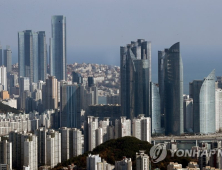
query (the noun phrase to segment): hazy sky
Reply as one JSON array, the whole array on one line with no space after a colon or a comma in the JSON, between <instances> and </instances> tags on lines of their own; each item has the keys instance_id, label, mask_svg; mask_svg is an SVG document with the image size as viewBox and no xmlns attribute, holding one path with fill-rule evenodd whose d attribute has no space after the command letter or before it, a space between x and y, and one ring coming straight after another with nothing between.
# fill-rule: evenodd
<instances>
[{"instance_id":1,"label":"hazy sky","mask_svg":"<svg viewBox=\"0 0 222 170\"><path fill-rule=\"evenodd\" d=\"M67 55L68 63L75 62L99 63L119 65L119 47L125 45L131 41L141 38L152 41L152 62L153 80L157 82L157 51L166 48L179 41L181 42L181 53L184 64L184 78L185 86L187 86L188 82L194 79L202 79L208 75L212 69L216 69L217 76L222 75L222 12L221 8L222 4L222 0L152 0L77 0L0 0L0 37L1 45L5 48L6 45L10 45L13 51L13 62L17 62L17 32L29 29L36 31L46 31L47 41L51 34L51 15L65 15L67 23Z\"/></svg>"}]
</instances>

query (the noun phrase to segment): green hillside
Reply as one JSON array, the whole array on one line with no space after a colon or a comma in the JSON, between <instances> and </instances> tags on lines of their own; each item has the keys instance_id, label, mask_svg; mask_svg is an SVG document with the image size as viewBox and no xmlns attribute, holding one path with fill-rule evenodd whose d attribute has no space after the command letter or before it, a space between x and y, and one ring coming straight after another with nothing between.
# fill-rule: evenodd
<instances>
[{"instance_id":1,"label":"green hillside","mask_svg":"<svg viewBox=\"0 0 222 170\"><path fill-rule=\"evenodd\" d=\"M17 114L21 112L17 109L11 107L2 103L1 101L0 104L0 113L4 113L11 112Z\"/></svg>"},{"instance_id":2,"label":"green hillside","mask_svg":"<svg viewBox=\"0 0 222 170\"><path fill-rule=\"evenodd\" d=\"M124 138L113 139L106 142L98 146L91 152L84 153L84 154L77 157L72 158L60 164L56 167L53 169L61 169L62 166L67 166L73 163L79 167L84 168L86 168L86 157L87 157L89 153L94 154L99 154L101 158L106 160L109 163L114 165L115 164L115 160L121 160L123 156L126 156L127 158L131 158L133 162L133 168L134 170L136 166L135 162L136 154L139 150L145 150L148 155L149 151L152 146L152 145L147 142L143 141L140 140L134 137L122 137ZM156 164L152 163L151 165L153 170L155 168L159 168L162 170L167 169L167 165L171 162L177 162L183 164L183 167L186 167L191 160L190 158L186 158L182 157L180 158L176 157L172 158L170 152L168 152L166 159Z\"/></svg>"}]
</instances>

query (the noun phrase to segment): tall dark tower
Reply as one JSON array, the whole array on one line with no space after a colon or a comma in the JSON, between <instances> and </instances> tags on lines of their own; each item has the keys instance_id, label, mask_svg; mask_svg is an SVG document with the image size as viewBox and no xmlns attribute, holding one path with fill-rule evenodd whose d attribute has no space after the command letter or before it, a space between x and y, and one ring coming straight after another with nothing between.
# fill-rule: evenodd
<instances>
[{"instance_id":1,"label":"tall dark tower","mask_svg":"<svg viewBox=\"0 0 222 170\"><path fill-rule=\"evenodd\" d=\"M121 113L123 116L127 116L127 118L133 118L140 114L144 114L146 116L150 116L150 93L151 71L151 42L148 42L142 39L140 39L135 42L132 42L125 47L120 47L120 58L121 90Z\"/></svg>"},{"instance_id":2,"label":"tall dark tower","mask_svg":"<svg viewBox=\"0 0 222 170\"><path fill-rule=\"evenodd\" d=\"M66 68L66 26L66 17L64 16L52 16L51 25L52 23L52 36L50 44L50 74L58 79L58 81L67 79Z\"/></svg>"},{"instance_id":3,"label":"tall dark tower","mask_svg":"<svg viewBox=\"0 0 222 170\"><path fill-rule=\"evenodd\" d=\"M6 46L6 49L4 49L4 66L6 67L7 71L7 73L12 71L12 52L10 48L10 46Z\"/></svg>"},{"instance_id":4,"label":"tall dark tower","mask_svg":"<svg viewBox=\"0 0 222 170\"><path fill-rule=\"evenodd\" d=\"M167 135L171 134L175 135L179 135L183 133L184 132L183 119L183 66L182 59L180 55L180 43L178 42L169 48L169 50L165 50L164 63L164 86L160 86L160 89L164 87L164 105L165 125L165 132ZM158 81L162 82L162 79Z\"/></svg>"},{"instance_id":5,"label":"tall dark tower","mask_svg":"<svg viewBox=\"0 0 222 170\"><path fill-rule=\"evenodd\" d=\"M0 45L0 66L4 65L3 64L2 49L1 43Z\"/></svg>"},{"instance_id":6,"label":"tall dark tower","mask_svg":"<svg viewBox=\"0 0 222 170\"><path fill-rule=\"evenodd\" d=\"M44 80L46 80L47 70L47 51L46 38L45 31L39 31L38 34L38 80L46 81Z\"/></svg>"}]
</instances>

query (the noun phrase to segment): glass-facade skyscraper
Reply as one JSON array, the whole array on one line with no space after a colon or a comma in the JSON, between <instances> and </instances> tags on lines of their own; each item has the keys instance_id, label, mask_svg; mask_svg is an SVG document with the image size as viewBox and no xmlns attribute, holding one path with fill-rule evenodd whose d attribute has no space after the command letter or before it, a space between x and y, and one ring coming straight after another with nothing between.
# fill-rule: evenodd
<instances>
[{"instance_id":1,"label":"glass-facade skyscraper","mask_svg":"<svg viewBox=\"0 0 222 170\"><path fill-rule=\"evenodd\" d=\"M24 30L26 31L19 32L18 35L18 56L19 72L19 76L22 77L29 77L31 83L32 82L37 82L37 79L36 79L38 75L37 68L38 64L37 59L38 54L35 54L39 51L36 49L38 46L38 42L37 44L38 38L38 37L37 33L36 33L31 30Z\"/></svg>"},{"instance_id":2,"label":"glass-facade skyscraper","mask_svg":"<svg viewBox=\"0 0 222 170\"><path fill-rule=\"evenodd\" d=\"M18 54L19 72L19 76L22 77L28 77L30 78L30 82L34 82L37 83L39 79L40 80L45 80L43 75L41 76L43 71L43 74L46 74L46 68L42 67L42 65L46 65L47 63L46 56L47 58L46 50L45 33L44 31L36 32L35 32L31 30L24 30L26 31L19 32L18 35Z\"/></svg>"},{"instance_id":3,"label":"glass-facade skyscraper","mask_svg":"<svg viewBox=\"0 0 222 170\"><path fill-rule=\"evenodd\" d=\"M189 84L190 90L190 97L193 98L193 118L194 122L193 123L194 133L200 133L202 134L213 133L216 131L215 126L215 70L214 70L203 80L195 80Z\"/></svg>"},{"instance_id":4,"label":"glass-facade skyscraper","mask_svg":"<svg viewBox=\"0 0 222 170\"><path fill-rule=\"evenodd\" d=\"M131 43L124 47L120 47L120 63L121 85L121 112L122 116L126 116L131 119L132 119L140 114L144 114L146 117L150 115L150 93L151 71L151 42L148 42L142 39L138 39L136 42L132 41Z\"/></svg>"},{"instance_id":5,"label":"glass-facade skyscraper","mask_svg":"<svg viewBox=\"0 0 222 170\"><path fill-rule=\"evenodd\" d=\"M10 46L7 46L5 50L4 48L4 66L6 67L7 73L12 71L12 52L10 48Z\"/></svg>"},{"instance_id":6,"label":"glass-facade skyscraper","mask_svg":"<svg viewBox=\"0 0 222 170\"><path fill-rule=\"evenodd\" d=\"M2 47L0 43L0 66L4 65L3 64L2 51Z\"/></svg>"},{"instance_id":7,"label":"glass-facade skyscraper","mask_svg":"<svg viewBox=\"0 0 222 170\"><path fill-rule=\"evenodd\" d=\"M66 80L67 76L66 71L66 17L64 16L52 16L51 24L52 28L52 36L50 40L50 74L58 79L58 81L62 80Z\"/></svg>"},{"instance_id":8,"label":"glass-facade skyscraper","mask_svg":"<svg viewBox=\"0 0 222 170\"><path fill-rule=\"evenodd\" d=\"M46 38L45 31L39 31L38 34L38 56L39 54L38 59L38 80L46 81L44 80L46 80L47 70L47 49Z\"/></svg>"},{"instance_id":9,"label":"glass-facade skyscraper","mask_svg":"<svg viewBox=\"0 0 222 170\"><path fill-rule=\"evenodd\" d=\"M161 55L159 52L159 61L162 63L159 63L159 70L163 72L159 74L159 81L160 83L164 83L164 85L160 84L160 93L162 99L163 96L164 100L164 112L164 116L165 132L168 136L170 134L175 135L179 135L183 133L184 132L183 117L183 66L182 59L180 55L180 44L179 42L172 45L168 50L166 49ZM160 67L164 66L161 70Z\"/></svg>"},{"instance_id":10,"label":"glass-facade skyscraper","mask_svg":"<svg viewBox=\"0 0 222 170\"><path fill-rule=\"evenodd\" d=\"M80 128L81 125L80 120L80 111L79 90L78 85L69 85L63 84L60 89L61 107L61 126L63 127L76 128Z\"/></svg>"},{"instance_id":11,"label":"glass-facade skyscraper","mask_svg":"<svg viewBox=\"0 0 222 170\"><path fill-rule=\"evenodd\" d=\"M152 82L151 83L151 91L150 89L151 95L151 120L152 134L155 134L162 133L161 124L161 115L160 100L159 85Z\"/></svg>"}]
</instances>

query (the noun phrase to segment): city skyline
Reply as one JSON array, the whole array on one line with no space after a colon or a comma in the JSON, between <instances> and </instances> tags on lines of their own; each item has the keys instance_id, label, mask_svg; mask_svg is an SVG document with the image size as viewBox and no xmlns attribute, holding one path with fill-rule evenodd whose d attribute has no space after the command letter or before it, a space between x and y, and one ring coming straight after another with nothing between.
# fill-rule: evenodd
<instances>
[{"instance_id":1,"label":"city skyline","mask_svg":"<svg viewBox=\"0 0 222 170\"><path fill-rule=\"evenodd\" d=\"M222 37L221 10L222 1L217 0L213 3L208 0L201 0L197 1L187 0L156 1L112 0L75 1L71 0L62 1L28 0L19 1L8 0L0 2L0 20L4 21L0 31L0 170L5 169L9 170L14 169L32 170L43 169L59 169L69 164L67 169L86 168L90 170L102 170L135 169L139 170L164 169L182 169L182 165L189 164L184 170L204 170L217 168L222 169L222 156L220 152L222 145L222 69L221 65L222 59ZM187 150L194 151L195 155L186 154ZM212 150L217 153L217 157L211 154ZM199 152L206 155L200 157ZM182 151L182 155L177 154Z\"/></svg>"},{"instance_id":2,"label":"city skyline","mask_svg":"<svg viewBox=\"0 0 222 170\"><path fill-rule=\"evenodd\" d=\"M69 21L67 32L67 63L78 62L119 65L119 46L134 39L144 38L151 41L153 45L152 56L153 56L152 63L152 75L154 82L157 82L157 67L153 67L157 65L157 51L164 48L166 46L174 43L180 41L182 46L181 52L184 57L184 71L185 85L188 89L189 82L195 79L200 79L210 72L214 67L218 73L222 71L219 62L214 61L221 61L221 45L222 34L219 33L222 29L222 25L217 22L220 18L222 11L218 8L222 2L216 0L213 4L206 0L201 1L201 6L199 1L172 1L169 3L164 1L152 2L141 1L142 6L131 0L127 1L128 8L137 10L133 18L129 19L130 10L123 10L121 6L125 5L125 1L108 1L104 2L100 0L94 0L94 2L75 2L68 0L64 3L60 1L53 2L54 8L47 9L46 6L50 5L50 1L39 1L42 3L35 3L36 9L32 10L32 1L23 1L18 3L10 0L1 2L0 8L1 10L0 20L8 19L0 29L0 33L6 33L1 35L1 43L3 47L10 44L12 51L12 60L14 64L17 60L17 39L16 35L18 31L29 29L46 31L47 45L51 34L50 17L56 14L61 14L67 17ZM21 24L20 20L16 20L17 17L27 19ZM147 16L142 21L141 16ZM87 31L87 25L90 25L90 29ZM83 37L87 36L87 42ZM125 20L124 25L120 22ZM159 7L161 10L154 10ZM34 15L34 20L30 15ZM91 5L96 8L90 8ZM140 25L139 29L136 25ZM132 29L124 29L127 27ZM191 73L195 71L195 75ZM195 67L198 63L198 68ZM112 12L114 9L115 13Z\"/></svg>"}]
</instances>

